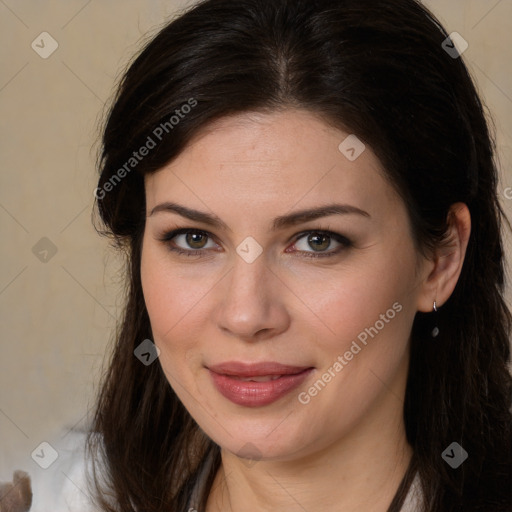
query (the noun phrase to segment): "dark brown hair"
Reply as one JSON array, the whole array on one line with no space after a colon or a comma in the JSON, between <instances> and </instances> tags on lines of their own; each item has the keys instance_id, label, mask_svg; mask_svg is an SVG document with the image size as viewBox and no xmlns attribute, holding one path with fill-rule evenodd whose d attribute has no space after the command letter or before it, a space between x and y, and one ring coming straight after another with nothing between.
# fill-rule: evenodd
<instances>
[{"instance_id":1,"label":"dark brown hair","mask_svg":"<svg viewBox=\"0 0 512 512\"><path fill-rule=\"evenodd\" d=\"M419 473L428 511L500 512L511 510L512 454L511 414L512 380L509 372L511 316L503 299L504 263L501 230L504 216L498 201L494 146L479 96L461 57L445 51L443 44L448 35L435 17L416 0L204 0L163 28L141 51L124 75L104 126L97 207L106 230L126 255L128 280L126 306L109 366L102 385L88 448L95 457L98 503L104 511L183 511L202 462L210 454L216 459L201 504L204 508L211 483L220 463L219 447L205 436L172 390L159 364L144 366L133 354L135 347L152 335L140 281L141 242L145 223L144 175L167 165L206 125L226 115L250 111L268 112L297 107L320 115L326 122L355 134L376 153L407 206L418 248L424 252L443 242L449 206L458 201L468 204L472 220L472 231L460 279L451 297L438 312L439 336L431 339L431 315L418 312L414 321L404 411L407 439L414 451L411 466L388 511L398 511L415 470ZM453 470L440 455L455 440L470 454L459 468ZM145 157L132 162L133 152L147 143L149 136L156 144Z\"/></svg>"}]
</instances>

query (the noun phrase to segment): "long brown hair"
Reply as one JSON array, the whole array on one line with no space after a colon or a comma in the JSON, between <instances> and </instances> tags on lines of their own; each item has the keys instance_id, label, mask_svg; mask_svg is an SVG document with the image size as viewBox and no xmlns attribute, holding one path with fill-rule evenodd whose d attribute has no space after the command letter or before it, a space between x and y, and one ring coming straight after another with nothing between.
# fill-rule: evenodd
<instances>
[{"instance_id":1,"label":"long brown hair","mask_svg":"<svg viewBox=\"0 0 512 512\"><path fill-rule=\"evenodd\" d=\"M184 511L202 462L210 455L215 459L202 500L203 508L220 461L218 445L206 437L174 393L159 364L143 365L134 355L134 349L152 334L140 280L141 243L145 220L144 176L172 161L204 126L226 115L249 111L272 111L295 106L321 115L326 121L356 135L373 149L406 204L420 251L442 243L449 206L458 201L468 204L472 219L472 231L460 279L449 301L437 312L440 334L431 338L431 315L418 312L413 325L404 414L407 439L414 452L408 472L388 511L398 511L415 470L419 473L427 511L511 511L512 453L511 413L512 379L509 372L511 315L504 301L504 260L501 232L504 217L498 199L494 141L485 118L484 109L461 56L446 51L447 32L427 9L414 0L204 0L163 28L138 55L124 75L104 127L96 205L104 227L127 258L126 305L99 397L89 448L95 464L95 484L100 508L105 511ZM456 440L470 456L460 467L453 469L442 459L442 451ZM152 146L144 158L131 160L142 145Z\"/></svg>"}]
</instances>

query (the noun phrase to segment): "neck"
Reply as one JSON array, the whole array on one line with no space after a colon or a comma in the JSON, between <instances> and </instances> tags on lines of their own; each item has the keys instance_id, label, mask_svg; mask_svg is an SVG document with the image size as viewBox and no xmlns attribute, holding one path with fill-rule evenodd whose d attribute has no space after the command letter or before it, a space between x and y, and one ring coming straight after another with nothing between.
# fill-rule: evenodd
<instances>
[{"instance_id":1,"label":"neck","mask_svg":"<svg viewBox=\"0 0 512 512\"><path fill-rule=\"evenodd\" d=\"M365 509L374 512L386 512L408 467L412 454L412 449L406 440L403 418L403 405L398 396L404 396L405 385L404 381L393 387L398 393L385 389L370 413L343 438L319 451L291 460L266 460L256 461L251 465L228 451L222 450L222 463L216 476L209 496L206 512L268 512L278 510L286 510L290 512L303 512L307 510L321 510L325 512L358 512Z\"/></svg>"}]
</instances>

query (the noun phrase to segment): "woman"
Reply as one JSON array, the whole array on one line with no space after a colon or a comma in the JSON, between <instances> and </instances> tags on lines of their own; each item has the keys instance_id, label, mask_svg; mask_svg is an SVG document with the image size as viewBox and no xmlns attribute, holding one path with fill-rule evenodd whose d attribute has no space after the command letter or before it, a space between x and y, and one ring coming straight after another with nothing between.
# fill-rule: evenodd
<instances>
[{"instance_id":1,"label":"woman","mask_svg":"<svg viewBox=\"0 0 512 512\"><path fill-rule=\"evenodd\" d=\"M375 511L511 511L511 377L508 371L510 315L503 298L502 212L497 199L493 144L477 93L455 43L421 3L411 0L206 0L169 24L148 44L126 72L105 125L97 203L103 224L127 257L129 279L126 307L110 365L100 393L90 447L94 460L98 506L104 511L266 511L270 510Z\"/></svg>"}]
</instances>

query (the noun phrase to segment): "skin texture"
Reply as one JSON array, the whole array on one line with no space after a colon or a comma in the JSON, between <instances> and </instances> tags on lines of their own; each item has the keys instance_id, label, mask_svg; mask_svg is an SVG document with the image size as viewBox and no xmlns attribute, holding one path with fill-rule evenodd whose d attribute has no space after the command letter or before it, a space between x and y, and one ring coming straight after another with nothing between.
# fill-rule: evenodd
<instances>
[{"instance_id":1,"label":"skin texture","mask_svg":"<svg viewBox=\"0 0 512 512\"><path fill-rule=\"evenodd\" d=\"M16 470L13 475L13 482L0 483L0 512L27 512L31 509L32 499L31 481L29 476L25 471Z\"/></svg>"},{"instance_id":2,"label":"skin texture","mask_svg":"<svg viewBox=\"0 0 512 512\"><path fill-rule=\"evenodd\" d=\"M431 312L434 299L440 308L454 290L461 269L470 229L470 216L465 204L453 205L450 242L427 258L420 255L414 244L405 205L384 176L381 165L369 146L352 162L337 147L349 134L330 126L312 113L296 109L270 114L247 113L221 119L200 134L174 161L146 179L147 218L143 242L141 273L144 294L155 341L161 352L159 360L173 389L204 432L222 448L222 463L208 501L207 511L321 510L325 511L386 511L413 453L406 442L402 414L407 373L409 338L416 311ZM271 361L316 368L302 386L270 405L250 408L231 403L216 390L206 366L232 360L247 362ZM338 360L365 329L375 325L395 303L401 307L358 352L306 405L298 400ZM331 203L345 203L367 212L368 216L354 213L331 215L274 231L270 229L274 217ZM168 211L150 212L164 202L172 202L218 216L228 227L213 227ZM250 235L264 251L250 264L235 250ZM177 227L202 230L211 236L187 241L185 234L164 243L160 238ZM329 237L318 246L307 236L325 230L343 235L352 242L348 247ZM189 251L204 249L204 255L190 257L170 251L174 245ZM306 254L335 253L332 257L308 258Z\"/></svg>"}]
</instances>

